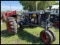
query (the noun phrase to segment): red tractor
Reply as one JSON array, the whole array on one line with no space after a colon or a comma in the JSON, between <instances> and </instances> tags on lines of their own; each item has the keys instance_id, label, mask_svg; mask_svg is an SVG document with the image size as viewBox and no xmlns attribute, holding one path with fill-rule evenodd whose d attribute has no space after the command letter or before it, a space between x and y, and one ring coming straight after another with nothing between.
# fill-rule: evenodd
<instances>
[{"instance_id":1,"label":"red tractor","mask_svg":"<svg viewBox=\"0 0 60 45\"><path fill-rule=\"evenodd\" d=\"M17 24L15 20L17 19L16 16L17 16L16 11L12 11L10 12L6 12L4 13L3 11L2 17L2 21L5 22L6 22L7 29L10 34L14 34L17 33Z\"/></svg>"}]
</instances>

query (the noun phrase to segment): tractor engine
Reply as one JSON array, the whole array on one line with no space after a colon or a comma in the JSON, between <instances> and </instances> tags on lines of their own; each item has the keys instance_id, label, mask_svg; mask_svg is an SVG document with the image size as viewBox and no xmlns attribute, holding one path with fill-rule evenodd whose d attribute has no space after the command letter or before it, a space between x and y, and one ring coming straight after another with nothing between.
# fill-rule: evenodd
<instances>
[{"instance_id":1,"label":"tractor engine","mask_svg":"<svg viewBox=\"0 0 60 45\"><path fill-rule=\"evenodd\" d=\"M2 21L5 22L8 17L16 17L16 11L11 11L13 12L6 12L4 13L3 11L2 16Z\"/></svg>"}]
</instances>

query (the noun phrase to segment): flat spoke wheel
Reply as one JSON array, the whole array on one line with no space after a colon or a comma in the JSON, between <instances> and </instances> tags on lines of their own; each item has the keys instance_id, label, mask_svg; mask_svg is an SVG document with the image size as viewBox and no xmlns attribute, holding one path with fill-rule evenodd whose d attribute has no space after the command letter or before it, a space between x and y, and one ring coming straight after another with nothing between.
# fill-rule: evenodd
<instances>
[{"instance_id":1,"label":"flat spoke wheel","mask_svg":"<svg viewBox=\"0 0 60 45\"><path fill-rule=\"evenodd\" d=\"M41 40L46 44L50 44L53 40L53 37L49 31L45 30L43 30L42 32L41 30L40 36Z\"/></svg>"}]
</instances>

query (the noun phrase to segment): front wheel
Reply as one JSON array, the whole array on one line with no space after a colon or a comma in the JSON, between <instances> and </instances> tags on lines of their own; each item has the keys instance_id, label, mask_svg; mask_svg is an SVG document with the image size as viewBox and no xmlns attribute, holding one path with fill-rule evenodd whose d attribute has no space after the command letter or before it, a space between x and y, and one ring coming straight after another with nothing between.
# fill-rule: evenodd
<instances>
[{"instance_id":1,"label":"front wheel","mask_svg":"<svg viewBox=\"0 0 60 45\"><path fill-rule=\"evenodd\" d=\"M56 37L53 31L52 30L48 30L51 34L53 37L53 43L56 39Z\"/></svg>"},{"instance_id":2,"label":"front wheel","mask_svg":"<svg viewBox=\"0 0 60 45\"><path fill-rule=\"evenodd\" d=\"M53 36L52 35L49 31L45 30L43 30L42 32L41 30L40 36L41 40L45 43L48 44L52 42L53 40Z\"/></svg>"}]
</instances>

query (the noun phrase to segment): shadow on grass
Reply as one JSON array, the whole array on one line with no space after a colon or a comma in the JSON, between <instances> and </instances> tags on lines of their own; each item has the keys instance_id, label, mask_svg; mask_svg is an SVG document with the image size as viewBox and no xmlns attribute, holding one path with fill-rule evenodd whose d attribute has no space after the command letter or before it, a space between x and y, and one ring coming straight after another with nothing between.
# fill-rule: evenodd
<instances>
[{"instance_id":1,"label":"shadow on grass","mask_svg":"<svg viewBox=\"0 0 60 45\"><path fill-rule=\"evenodd\" d=\"M36 28L38 26L31 26L27 25L25 26L24 27L24 28L28 28L33 29L31 28Z\"/></svg>"},{"instance_id":2,"label":"shadow on grass","mask_svg":"<svg viewBox=\"0 0 60 45\"><path fill-rule=\"evenodd\" d=\"M43 43L40 38L41 37L37 37L29 33L22 29L18 28L18 33L17 34L20 39L25 40L28 42L32 42L30 43L34 44L38 43L43 44ZM26 28L30 28L28 27L23 27Z\"/></svg>"},{"instance_id":3,"label":"shadow on grass","mask_svg":"<svg viewBox=\"0 0 60 45\"><path fill-rule=\"evenodd\" d=\"M11 34L10 36L7 30L2 30L1 33L1 37L7 37L7 38L12 36Z\"/></svg>"},{"instance_id":4,"label":"shadow on grass","mask_svg":"<svg viewBox=\"0 0 60 45\"><path fill-rule=\"evenodd\" d=\"M40 38L41 37L37 37L29 33L24 30L23 29L26 28L33 28L31 27L25 26L22 30L21 28L18 28L18 30L17 35L20 39L25 40L28 42L31 42L33 44L38 43L43 44L43 43ZM7 37L7 38L12 36L13 35L8 35L10 34L6 31L8 30L2 30L1 33L1 37Z\"/></svg>"}]
</instances>

